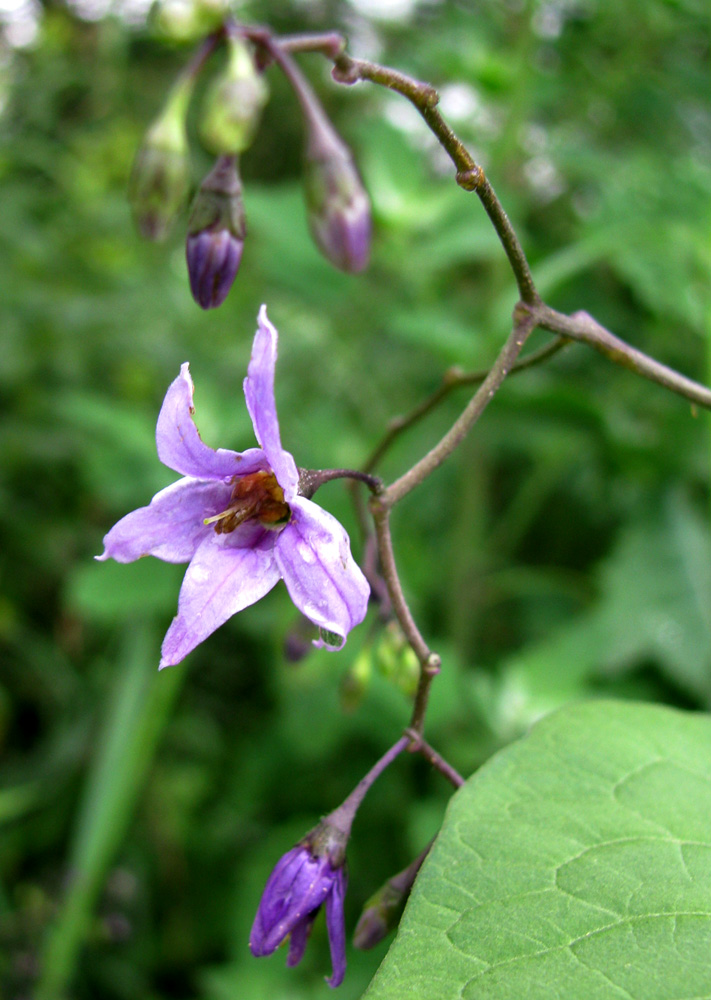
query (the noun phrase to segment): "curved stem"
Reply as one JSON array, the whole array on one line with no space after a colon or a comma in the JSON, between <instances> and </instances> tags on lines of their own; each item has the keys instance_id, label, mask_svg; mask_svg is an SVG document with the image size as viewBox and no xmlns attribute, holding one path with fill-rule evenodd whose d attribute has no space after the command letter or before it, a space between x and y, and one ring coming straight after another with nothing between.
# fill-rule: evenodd
<instances>
[{"instance_id":1,"label":"curved stem","mask_svg":"<svg viewBox=\"0 0 711 1000\"><path fill-rule=\"evenodd\" d=\"M532 306L540 301L525 254L505 211L483 171L437 109L439 95L431 85L415 80L396 70L367 61L353 58L343 51L334 58L333 78L339 83L352 84L359 80L368 80L400 93L414 105L449 156L457 170L457 183L466 190L476 192L498 235L516 279L521 300Z\"/></svg>"},{"instance_id":2,"label":"curved stem","mask_svg":"<svg viewBox=\"0 0 711 1000\"><path fill-rule=\"evenodd\" d=\"M426 479L431 473L443 463L461 442L479 418L511 370L528 337L537 324L536 314L527 310L518 309L513 328L490 371L466 408L450 429L430 451L406 473L388 487L379 498L381 504L390 508Z\"/></svg>"},{"instance_id":3,"label":"curved stem","mask_svg":"<svg viewBox=\"0 0 711 1000\"><path fill-rule=\"evenodd\" d=\"M386 433L364 464L364 471L370 473L378 464L397 438L406 430L413 426L421 419L428 414L455 389L463 386L480 384L488 376L490 368L472 372L464 372L454 366L446 371L438 388L428 397L415 407L406 415L393 418L390 422ZM540 364L565 347L567 342L564 338L557 338L550 343L520 359L513 365L509 373L510 376Z\"/></svg>"},{"instance_id":4,"label":"curved stem","mask_svg":"<svg viewBox=\"0 0 711 1000\"><path fill-rule=\"evenodd\" d=\"M465 779L429 744L423 739L421 733L414 729L410 728L405 730L405 735L411 737L412 742L409 748L410 752L418 752L446 777L455 788L459 788L465 783Z\"/></svg>"},{"instance_id":5,"label":"curved stem","mask_svg":"<svg viewBox=\"0 0 711 1000\"><path fill-rule=\"evenodd\" d=\"M408 745L413 738L409 735L404 735L384 754L360 781L340 806L326 817L322 822L334 827L348 838L354 817L367 792L380 775Z\"/></svg>"},{"instance_id":6,"label":"curved stem","mask_svg":"<svg viewBox=\"0 0 711 1000\"><path fill-rule=\"evenodd\" d=\"M382 569L393 609L405 636L420 662L420 675L409 728L417 734L422 733L432 680L440 671L441 661L439 655L431 651L419 630L411 613L402 589L395 560L389 521L390 513L389 508L382 503L382 497L376 496L371 499L371 506Z\"/></svg>"},{"instance_id":7,"label":"curved stem","mask_svg":"<svg viewBox=\"0 0 711 1000\"><path fill-rule=\"evenodd\" d=\"M334 480L346 478L364 483L373 494L379 494L383 488L383 481L378 477L371 475L366 471L345 469L337 469L315 470L299 469L299 494L310 499L323 484Z\"/></svg>"}]
</instances>

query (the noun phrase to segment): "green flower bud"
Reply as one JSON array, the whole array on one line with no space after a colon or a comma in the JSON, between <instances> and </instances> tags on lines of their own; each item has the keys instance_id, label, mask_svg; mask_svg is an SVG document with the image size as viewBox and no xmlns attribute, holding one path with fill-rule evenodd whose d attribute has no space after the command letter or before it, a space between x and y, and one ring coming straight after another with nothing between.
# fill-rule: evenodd
<instances>
[{"instance_id":1,"label":"green flower bud","mask_svg":"<svg viewBox=\"0 0 711 1000\"><path fill-rule=\"evenodd\" d=\"M419 677L419 663L416 656L406 640L398 623L392 620L385 627L378 643L375 654L377 668L382 675L404 694L408 697L412 697L416 693Z\"/></svg>"},{"instance_id":2,"label":"green flower bud","mask_svg":"<svg viewBox=\"0 0 711 1000\"><path fill-rule=\"evenodd\" d=\"M366 903L353 935L353 945L360 950L368 950L381 942L398 923L415 879L432 845L431 843L407 867L384 883Z\"/></svg>"},{"instance_id":3,"label":"green flower bud","mask_svg":"<svg viewBox=\"0 0 711 1000\"><path fill-rule=\"evenodd\" d=\"M228 64L222 73L214 80L205 97L203 117L200 126L200 136L206 147L215 154L239 154L250 146L258 125L262 109L268 97L268 88L262 75L257 72L251 52L243 39L230 37L228 41L229 51Z\"/></svg>"},{"instance_id":4,"label":"green flower bud","mask_svg":"<svg viewBox=\"0 0 711 1000\"><path fill-rule=\"evenodd\" d=\"M171 92L163 110L148 130L136 156L129 184L129 200L137 227L145 238L158 241L166 237L176 216L184 204L189 185L190 169L185 119L193 82L189 80L179 80Z\"/></svg>"},{"instance_id":5,"label":"green flower bud","mask_svg":"<svg viewBox=\"0 0 711 1000\"><path fill-rule=\"evenodd\" d=\"M372 673L373 662L370 647L366 646L360 652L342 679L340 689L340 699L343 710L347 712L353 712L359 707L369 687Z\"/></svg>"},{"instance_id":6,"label":"green flower bud","mask_svg":"<svg viewBox=\"0 0 711 1000\"><path fill-rule=\"evenodd\" d=\"M353 935L353 946L360 950L368 950L374 947L387 936L389 932L397 926L403 911L410 887L401 887L389 880L367 901L358 922Z\"/></svg>"}]
</instances>

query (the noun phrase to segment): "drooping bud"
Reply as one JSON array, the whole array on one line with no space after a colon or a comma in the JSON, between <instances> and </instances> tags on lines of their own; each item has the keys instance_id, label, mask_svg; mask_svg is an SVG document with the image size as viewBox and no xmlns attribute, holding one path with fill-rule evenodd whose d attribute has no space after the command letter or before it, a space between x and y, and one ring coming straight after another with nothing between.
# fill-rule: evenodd
<instances>
[{"instance_id":1,"label":"drooping bud","mask_svg":"<svg viewBox=\"0 0 711 1000\"><path fill-rule=\"evenodd\" d=\"M312 89L288 54L274 45L271 54L288 79L301 105L307 131L305 154L305 189L309 225L315 241L325 256L338 268L353 273L363 270L368 264L371 238L371 215L370 202L359 176L349 149L339 137Z\"/></svg>"},{"instance_id":2,"label":"drooping bud","mask_svg":"<svg viewBox=\"0 0 711 1000\"><path fill-rule=\"evenodd\" d=\"M367 950L378 944L398 923L415 879L432 845L431 844L406 868L385 882L366 903L353 935L353 945L360 950Z\"/></svg>"},{"instance_id":3,"label":"drooping bud","mask_svg":"<svg viewBox=\"0 0 711 1000\"><path fill-rule=\"evenodd\" d=\"M403 911L409 890L404 890L392 885L391 879L379 888L372 897L366 902L353 934L353 946L360 950L368 950L374 947L387 936L389 932L397 926Z\"/></svg>"},{"instance_id":4,"label":"drooping bud","mask_svg":"<svg viewBox=\"0 0 711 1000\"><path fill-rule=\"evenodd\" d=\"M349 150L324 117L311 121L305 157L305 186L309 225L316 243L327 258L337 267L344 271L354 273L361 271L366 267L369 259L371 238L371 218L370 203Z\"/></svg>"},{"instance_id":5,"label":"drooping bud","mask_svg":"<svg viewBox=\"0 0 711 1000\"><path fill-rule=\"evenodd\" d=\"M235 156L220 156L198 190L189 219L186 246L186 255L191 291L196 302L204 309L217 307L225 300L240 265L246 231L246 222L242 196L242 189Z\"/></svg>"},{"instance_id":6,"label":"drooping bud","mask_svg":"<svg viewBox=\"0 0 711 1000\"><path fill-rule=\"evenodd\" d=\"M203 117L200 126L201 139L209 150L217 155L224 154L239 154L249 147L254 136L263 107L268 97L268 89L264 78L256 69L252 54L245 41L239 37L230 36L227 40L228 52L228 63L222 73L214 80L205 97Z\"/></svg>"},{"instance_id":7,"label":"drooping bud","mask_svg":"<svg viewBox=\"0 0 711 1000\"><path fill-rule=\"evenodd\" d=\"M286 938L290 937L287 965L292 967L301 961L312 925L322 905L325 909L333 972L328 984L334 988L342 983L346 966L344 912L343 908L347 882L345 866L345 836L326 819L278 861L265 886L250 934L249 945L253 955L260 957L271 955Z\"/></svg>"},{"instance_id":8,"label":"drooping bud","mask_svg":"<svg viewBox=\"0 0 711 1000\"><path fill-rule=\"evenodd\" d=\"M184 203L189 185L190 165L185 120L193 83L190 78L181 78L174 86L162 111L148 130L136 156L129 184L129 200L137 227L145 238L156 241L163 240L168 234L174 220Z\"/></svg>"}]
</instances>

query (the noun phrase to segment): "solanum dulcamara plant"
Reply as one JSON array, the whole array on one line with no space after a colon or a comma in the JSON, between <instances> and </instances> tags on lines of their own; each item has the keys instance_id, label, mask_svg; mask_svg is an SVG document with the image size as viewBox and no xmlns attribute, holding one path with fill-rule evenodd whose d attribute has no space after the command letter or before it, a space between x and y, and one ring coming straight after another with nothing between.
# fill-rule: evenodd
<instances>
[{"instance_id":1,"label":"solanum dulcamara plant","mask_svg":"<svg viewBox=\"0 0 711 1000\"><path fill-rule=\"evenodd\" d=\"M610 360L700 406L711 407L711 391L625 343L584 311L565 315L542 301L520 241L486 174L442 117L434 88L387 67L349 56L345 38L335 33L280 38L268 29L239 24L228 18L207 37L175 83L137 155L130 185L130 200L139 229L147 238L163 239L181 211L191 181L186 116L197 81L214 51L224 49L225 66L204 91L199 136L216 161L197 191L187 224L186 257L191 294L204 310L221 306L238 273L247 234L238 160L258 130L271 72L281 72L292 88L304 125L304 192L310 230L319 249L335 267L356 274L367 270L372 240L371 205L353 156L293 58L306 51L330 61L334 83L348 85L364 80L388 88L414 104L452 162L454 183L477 196L495 231L519 289L510 332L486 373L453 375L447 384L479 384L464 410L438 443L392 483L383 483L373 471L397 432L390 432L361 469L302 469L282 446L275 399L277 332L262 305L243 391L257 444L241 452L210 447L198 434L188 362L167 389L155 432L159 460L182 477L119 521L105 536L102 558L126 563L145 555L187 565L175 617L163 641L161 668L178 663L233 615L263 598L282 580L296 607L314 627L313 642L336 653L358 631L374 593L396 627L418 671L409 721L353 792L276 863L256 910L248 945L255 957L267 956L288 940L287 965L296 965L302 958L313 923L324 909L333 967L327 984L337 988L346 974L345 896L347 887L346 856L352 822L369 787L404 750L421 755L457 790L464 780L424 736L430 689L442 666L414 618L399 576L389 521L393 508L454 454L509 375L545 360L570 341L584 342ZM370 948L390 932L430 850L425 845L419 855L370 899L355 930L354 944ZM323 483L341 477L370 492L368 531L354 558L345 528L312 498ZM521 357L530 334L538 328L551 333L550 344ZM412 426L426 408L419 406L398 427ZM368 579L359 566L368 551Z\"/></svg>"}]
</instances>

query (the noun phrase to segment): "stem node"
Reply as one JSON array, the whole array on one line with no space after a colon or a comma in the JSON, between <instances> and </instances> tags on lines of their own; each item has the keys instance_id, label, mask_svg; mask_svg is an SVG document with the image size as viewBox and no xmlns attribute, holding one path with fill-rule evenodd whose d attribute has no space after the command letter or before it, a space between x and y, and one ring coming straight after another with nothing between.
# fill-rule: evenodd
<instances>
[{"instance_id":1,"label":"stem node","mask_svg":"<svg viewBox=\"0 0 711 1000\"><path fill-rule=\"evenodd\" d=\"M484 172L481 167L476 166L470 169L458 171L456 175L456 181L459 186L468 191L477 191L483 183L485 178Z\"/></svg>"}]
</instances>

